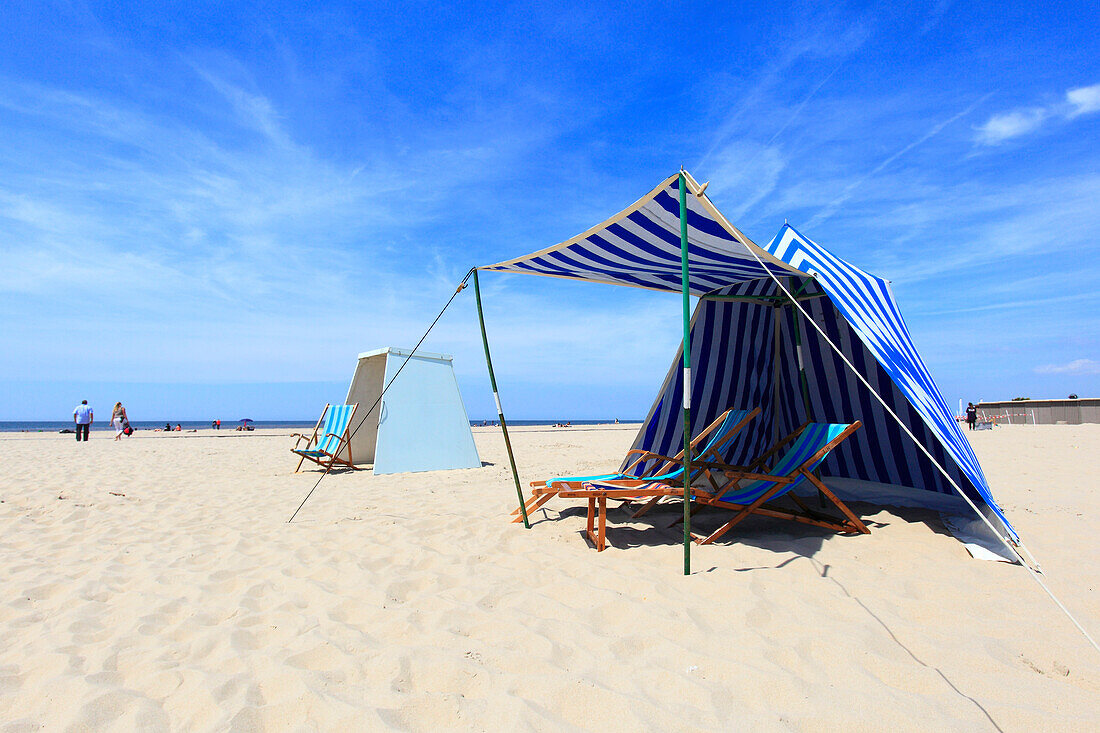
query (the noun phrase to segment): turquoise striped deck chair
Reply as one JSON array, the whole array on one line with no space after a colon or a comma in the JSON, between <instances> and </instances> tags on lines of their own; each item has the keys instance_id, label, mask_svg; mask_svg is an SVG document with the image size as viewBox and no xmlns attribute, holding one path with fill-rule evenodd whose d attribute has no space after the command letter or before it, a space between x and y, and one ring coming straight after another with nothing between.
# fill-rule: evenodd
<instances>
[{"instance_id":1,"label":"turquoise striped deck chair","mask_svg":"<svg viewBox=\"0 0 1100 733\"><path fill-rule=\"evenodd\" d=\"M751 514L787 519L844 532L870 533L866 526L813 472L835 448L859 428L862 424L858 421L850 424L806 423L776 444L748 467L710 467L720 471L731 480L719 492L696 491L693 497L696 511L704 505L735 510L735 517L706 536L692 535L699 544L710 544ZM808 481L841 511L845 519L839 519L811 509L791 491ZM787 495L798 508L794 511L766 503ZM789 443L786 452L768 468L769 460Z\"/></svg>"},{"instance_id":2,"label":"turquoise striped deck chair","mask_svg":"<svg viewBox=\"0 0 1100 733\"><path fill-rule=\"evenodd\" d=\"M605 489L634 488L657 482L671 484L683 481L683 450L671 457L639 449L627 451L627 459L634 454L638 456L622 472L594 476L568 477L531 482L532 496L525 504L528 513L540 507L560 491L579 492L596 482ZM721 461L728 452L741 430L760 414L760 407L751 411L730 409L723 413L695 437L691 444L694 455L691 461L710 462ZM717 484L708 466L692 464L693 482L702 476L707 478L716 490ZM654 497L634 515L638 517L662 497ZM512 511L513 523L522 521L520 508ZM647 471L646 463L653 464ZM701 444L702 449L695 452Z\"/></svg>"},{"instance_id":3,"label":"turquoise striped deck chair","mask_svg":"<svg viewBox=\"0 0 1100 733\"><path fill-rule=\"evenodd\" d=\"M356 470L353 461L350 444L351 423L358 404L336 405L327 404L311 436L303 434L291 434L298 439L291 451L301 457L295 471L299 471L304 461L309 460L328 470L337 463ZM304 447L299 447L303 440L307 441Z\"/></svg>"}]
</instances>

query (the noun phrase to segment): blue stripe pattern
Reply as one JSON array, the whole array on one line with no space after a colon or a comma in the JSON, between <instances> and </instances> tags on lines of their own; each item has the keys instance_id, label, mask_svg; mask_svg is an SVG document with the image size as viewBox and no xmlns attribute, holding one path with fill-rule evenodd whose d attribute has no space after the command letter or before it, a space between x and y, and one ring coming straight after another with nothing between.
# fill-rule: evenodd
<instances>
[{"instance_id":1,"label":"blue stripe pattern","mask_svg":"<svg viewBox=\"0 0 1100 733\"><path fill-rule=\"evenodd\" d=\"M827 456L820 469L823 477L841 477L955 495L953 488L812 326L791 306L780 310L778 374L774 362L776 310L770 305L708 299L702 300L692 319L692 424L707 424L729 406L762 408L762 415L742 431L724 459L734 465L747 465L777 440L805 422L851 423L859 419L864 425ZM990 503L953 459L913 405L827 296L801 301L801 305L862 374L920 442L979 507ZM659 393L632 447L666 454L682 445L682 354L678 348ZM783 296L773 281L748 282L720 290L711 297L769 298ZM814 281L804 280L791 288L810 296L826 294ZM806 380L805 397L801 383L798 341Z\"/></svg>"},{"instance_id":2,"label":"blue stripe pattern","mask_svg":"<svg viewBox=\"0 0 1100 733\"><path fill-rule=\"evenodd\" d=\"M484 270L553 276L677 292L681 292L681 249L679 211L679 180L673 175L644 204L622 217L622 213L594 232L545 251L518 259L478 268ZM690 291L699 296L730 283L767 276L767 270L707 212L696 196L688 195L688 215L689 265L691 272ZM784 274L789 271L778 264L765 266L777 273ZM758 253L766 260L767 254L758 249Z\"/></svg>"},{"instance_id":3,"label":"blue stripe pattern","mask_svg":"<svg viewBox=\"0 0 1100 733\"><path fill-rule=\"evenodd\" d=\"M782 298L772 276L784 278L790 290L821 297L804 301L803 307L933 458L922 452L817 332L793 307L775 308L768 304L702 299L692 319L692 424L709 425L728 407L747 411L759 406L763 413L725 449L725 461L743 466L803 422L861 423L865 426L831 453L821 466L821 474L955 494L933 459L1008 539L1019 539L994 498L975 456L917 352L887 282L856 268L785 225L765 249L738 239L716 219L697 196L687 196L691 293L698 296ZM672 176L638 203L585 234L544 251L479 269L553 276L681 292L678 176ZM679 353L632 447L671 456L683 445L681 412L683 388ZM643 465L635 473L643 476L655 466Z\"/></svg>"},{"instance_id":4,"label":"blue stripe pattern","mask_svg":"<svg viewBox=\"0 0 1100 733\"><path fill-rule=\"evenodd\" d=\"M331 405L326 414L323 427L320 432L318 445L314 448L296 452L315 456L326 455L330 456L335 455L340 448L341 439L348 427L355 405Z\"/></svg>"},{"instance_id":5,"label":"blue stripe pattern","mask_svg":"<svg viewBox=\"0 0 1100 733\"><path fill-rule=\"evenodd\" d=\"M833 424L811 423L806 426L778 462L766 474L771 476L786 477L805 463L816 453L850 426L846 424ZM776 482L758 480L743 483L739 486L726 492L721 496L721 500L743 504L752 503L776 486ZM793 482L785 485L770 498L777 498L790 491L806 480L805 475L800 472ZM806 470L812 471L824 460L824 456L818 460L806 466Z\"/></svg>"},{"instance_id":6,"label":"blue stripe pattern","mask_svg":"<svg viewBox=\"0 0 1100 733\"><path fill-rule=\"evenodd\" d=\"M546 481L548 487L552 487L557 483L627 480L642 478L658 481L671 482L681 477L684 470L683 466L665 474L653 476L647 475L645 467L654 468L665 463L664 459L652 459L651 461L640 463L633 473L620 473L596 476L561 478ZM725 455L733 443L737 440L739 433L731 433L733 429L747 417L748 410L731 410L720 425L714 431L703 448L693 455L704 455L713 453L716 457ZM696 423L702 426L700 432L711 423ZM626 462L637 460L628 456Z\"/></svg>"},{"instance_id":7,"label":"blue stripe pattern","mask_svg":"<svg viewBox=\"0 0 1100 733\"><path fill-rule=\"evenodd\" d=\"M954 462L967 478L970 485L986 505L1015 540L1018 536L994 499L976 456L934 383L912 340L887 282L861 270L824 249L785 224L765 249L780 259L815 277L875 360L888 374L891 382L901 391L935 439L924 445L937 447L939 464Z\"/></svg>"}]
</instances>

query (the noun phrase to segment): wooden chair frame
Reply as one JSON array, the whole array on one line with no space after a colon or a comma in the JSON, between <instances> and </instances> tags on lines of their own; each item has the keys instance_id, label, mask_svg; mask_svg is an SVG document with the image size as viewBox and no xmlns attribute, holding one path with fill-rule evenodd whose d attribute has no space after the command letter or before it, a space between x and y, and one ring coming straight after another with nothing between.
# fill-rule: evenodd
<instances>
[{"instance_id":1,"label":"wooden chair frame","mask_svg":"<svg viewBox=\"0 0 1100 733\"><path fill-rule=\"evenodd\" d=\"M706 536L691 534L697 544L711 544L751 514L780 518L843 532L870 534L870 529L809 469L861 427L861 421L855 421L791 472L783 476L769 476L765 462L783 446L797 438L810 423L805 423L773 446L747 467L711 465L712 470L720 470L735 484L743 480L754 480L771 482L776 484L749 505L723 500L719 494L712 494L699 490L695 490L693 514L704 506L712 506L737 511L734 517ZM784 492L798 507L798 511L767 505L768 501L802 476L807 480L845 516L842 520L813 510L794 494Z\"/></svg>"},{"instance_id":2,"label":"wooden chair frame","mask_svg":"<svg viewBox=\"0 0 1100 733\"><path fill-rule=\"evenodd\" d=\"M301 456L294 473L299 472L304 460L310 460L329 471L335 464L340 464L354 470L360 470L354 465L350 442L350 431L358 405L354 404L342 435L327 433L317 437L332 404L327 403L312 433L308 438L305 434L295 433L290 436L298 438L291 452ZM310 450L310 445L319 445L329 436L337 438L339 442L335 453L324 452L324 456L312 456L302 452ZM298 448L302 439L308 439L305 448ZM340 458L339 454L346 449L347 459Z\"/></svg>"},{"instance_id":3,"label":"wooden chair frame","mask_svg":"<svg viewBox=\"0 0 1100 733\"><path fill-rule=\"evenodd\" d=\"M671 496L682 490L674 487L638 480L636 488L615 486L611 487L585 482L582 488L555 489L544 486L532 489L539 496L554 495L566 498L585 498L588 502L586 526L586 535L592 542L598 552L603 551L606 546L606 503L608 498L621 499L630 499L642 497L656 497Z\"/></svg>"},{"instance_id":4,"label":"wooden chair frame","mask_svg":"<svg viewBox=\"0 0 1100 733\"><path fill-rule=\"evenodd\" d=\"M589 481L558 481L552 480L531 482L532 496L527 501L525 507L528 514L542 506L556 495L564 496L571 495L560 492L590 491L583 486ZM622 473L628 473L641 464L653 460L662 461L647 473L651 476L664 474L683 464L683 450L671 457L640 449L630 449L625 456L639 455ZM692 440L690 446L694 451L719 427L733 408L729 408L722 413ZM626 488L635 487L651 482L643 478L597 480L598 484ZM693 471L698 464L716 490L717 485L708 466L701 465L717 449L711 448L692 459ZM731 439L762 412L758 406L752 410L740 421L731 428L728 435ZM653 497L635 516L639 516L668 493L649 495ZM522 521L521 512L518 507L511 512L513 524ZM632 495L610 497L627 501L633 498L645 498L637 493ZM561 488L548 490L548 484Z\"/></svg>"}]
</instances>

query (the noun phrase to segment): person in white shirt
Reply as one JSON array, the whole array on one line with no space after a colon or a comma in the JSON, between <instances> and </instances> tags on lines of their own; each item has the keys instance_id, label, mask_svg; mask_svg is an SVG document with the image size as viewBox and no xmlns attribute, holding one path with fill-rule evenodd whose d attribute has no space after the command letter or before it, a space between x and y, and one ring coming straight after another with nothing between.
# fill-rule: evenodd
<instances>
[{"instance_id":1,"label":"person in white shirt","mask_svg":"<svg viewBox=\"0 0 1100 733\"><path fill-rule=\"evenodd\" d=\"M116 402L112 412L111 423L116 431L115 440L119 441L129 425L128 421L128 417L125 409L120 402Z\"/></svg>"},{"instance_id":2,"label":"person in white shirt","mask_svg":"<svg viewBox=\"0 0 1100 733\"><path fill-rule=\"evenodd\" d=\"M76 407L74 411L74 422L76 426L76 438L78 442L82 440L86 442L89 437L90 427L94 420L93 409L88 405L87 400L82 400L81 404Z\"/></svg>"}]
</instances>

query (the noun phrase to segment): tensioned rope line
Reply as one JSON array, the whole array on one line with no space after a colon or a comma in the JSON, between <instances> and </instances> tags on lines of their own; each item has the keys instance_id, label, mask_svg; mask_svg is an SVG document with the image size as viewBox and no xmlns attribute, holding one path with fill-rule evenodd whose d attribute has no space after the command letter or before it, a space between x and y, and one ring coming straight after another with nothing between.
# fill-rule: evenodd
<instances>
[{"instance_id":1,"label":"tensioned rope line","mask_svg":"<svg viewBox=\"0 0 1100 733\"><path fill-rule=\"evenodd\" d=\"M815 321L791 294L781 281L764 263L748 244L742 242L746 249L775 282L786 296L843 361L849 369L874 396L884 409L897 423L936 467L958 493L1012 554L1016 556L1034 579L1099 653L1100 646L1076 618L1047 586L1018 550L1009 542L1003 536L965 493L870 384ZM702 190L695 194L700 195Z\"/></svg>"},{"instance_id":2,"label":"tensioned rope line","mask_svg":"<svg viewBox=\"0 0 1100 733\"><path fill-rule=\"evenodd\" d=\"M407 364L415 354L426 338L455 298L467 285L468 280L474 271L472 267L443 307L389 381L383 388L375 402L365 414L368 416L378 406L386 392L396 379ZM319 485L332 469L335 462L331 462L310 490L287 522L291 523ZM367 421L365 416L349 435L349 443L359 429Z\"/></svg>"}]
</instances>

